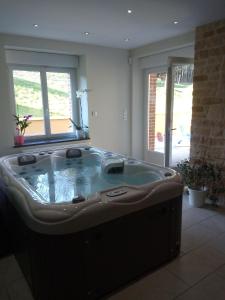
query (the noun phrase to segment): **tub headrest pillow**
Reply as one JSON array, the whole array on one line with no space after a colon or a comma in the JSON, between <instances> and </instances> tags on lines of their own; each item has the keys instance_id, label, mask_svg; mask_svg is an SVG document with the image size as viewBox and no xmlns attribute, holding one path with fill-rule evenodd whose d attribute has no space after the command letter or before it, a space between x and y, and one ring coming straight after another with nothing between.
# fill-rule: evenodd
<instances>
[{"instance_id":1,"label":"tub headrest pillow","mask_svg":"<svg viewBox=\"0 0 225 300\"><path fill-rule=\"evenodd\" d=\"M19 157L18 155L17 161L19 166L27 165L30 164L36 163L37 160L35 155L20 155Z\"/></svg>"},{"instance_id":2,"label":"tub headrest pillow","mask_svg":"<svg viewBox=\"0 0 225 300\"><path fill-rule=\"evenodd\" d=\"M124 160L120 158L105 158L107 159L103 159L101 163L102 170L106 173L110 174L111 173L122 173L124 170Z\"/></svg>"},{"instance_id":3,"label":"tub headrest pillow","mask_svg":"<svg viewBox=\"0 0 225 300\"><path fill-rule=\"evenodd\" d=\"M76 148L69 148L71 149L67 149L66 152L66 158L77 158L82 156L82 153L80 149Z\"/></svg>"}]
</instances>

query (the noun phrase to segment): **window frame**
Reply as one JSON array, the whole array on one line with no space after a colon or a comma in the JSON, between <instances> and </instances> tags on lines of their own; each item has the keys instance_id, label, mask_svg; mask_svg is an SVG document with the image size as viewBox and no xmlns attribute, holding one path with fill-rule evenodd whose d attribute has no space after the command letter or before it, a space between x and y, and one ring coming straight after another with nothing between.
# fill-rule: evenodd
<instances>
[{"instance_id":1,"label":"window frame","mask_svg":"<svg viewBox=\"0 0 225 300\"><path fill-rule=\"evenodd\" d=\"M40 135L26 136L26 142L35 142L57 140L61 140L70 138L73 139L76 137L74 135L75 129L74 127L72 132L53 134L51 133L50 124L49 108L48 95L47 72L64 73L69 73L70 75L71 94L72 104L72 118L75 122L79 124L80 120L80 106L76 96L76 90L78 85L77 74L77 68L59 67L51 67L45 66L13 64L9 64L10 88L10 92L12 100L12 110L13 114L16 114L16 100L15 96L14 87L13 71L15 70L40 72L40 78L42 101L43 109L43 113L44 129L45 133Z\"/></svg>"}]
</instances>

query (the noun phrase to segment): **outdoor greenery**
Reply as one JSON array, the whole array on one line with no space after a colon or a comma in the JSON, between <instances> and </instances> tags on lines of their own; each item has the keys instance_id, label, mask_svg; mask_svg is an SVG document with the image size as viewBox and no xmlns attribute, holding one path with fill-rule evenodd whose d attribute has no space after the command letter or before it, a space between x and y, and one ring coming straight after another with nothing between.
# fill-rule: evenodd
<instances>
[{"instance_id":1,"label":"outdoor greenery","mask_svg":"<svg viewBox=\"0 0 225 300\"><path fill-rule=\"evenodd\" d=\"M21 87L22 88L29 88L33 90L34 91L40 92L41 88L40 83L38 83L31 81L25 80L20 78L14 77L14 84L17 88ZM64 97L68 97L68 93L65 92L60 90L49 88L48 87L48 92L51 94Z\"/></svg>"},{"instance_id":2,"label":"outdoor greenery","mask_svg":"<svg viewBox=\"0 0 225 300\"><path fill-rule=\"evenodd\" d=\"M33 119L38 118L43 118L42 98L41 93L41 84L32 80L28 80L14 76L14 89L16 101L16 113L22 116L25 115L32 114ZM51 117L68 117L68 102L69 94L61 89L61 90L54 88L48 87L48 94L50 109L50 113Z\"/></svg>"},{"instance_id":3,"label":"outdoor greenery","mask_svg":"<svg viewBox=\"0 0 225 300\"><path fill-rule=\"evenodd\" d=\"M33 116L37 117L38 118L42 118L43 116L43 110L41 109L25 106L17 104L16 107L16 111L20 113L19 114L23 116L23 115L27 115L29 113Z\"/></svg>"},{"instance_id":4,"label":"outdoor greenery","mask_svg":"<svg viewBox=\"0 0 225 300\"><path fill-rule=\"evenodd\" d=\"M174 85L175 89L178 88L186 88L190 86L190 83L185 83L181 84L175 83ZM163 80L159 78L157 78L157 88L161 87L165 87L165 80Z\"/></svg>"}]
</instances>

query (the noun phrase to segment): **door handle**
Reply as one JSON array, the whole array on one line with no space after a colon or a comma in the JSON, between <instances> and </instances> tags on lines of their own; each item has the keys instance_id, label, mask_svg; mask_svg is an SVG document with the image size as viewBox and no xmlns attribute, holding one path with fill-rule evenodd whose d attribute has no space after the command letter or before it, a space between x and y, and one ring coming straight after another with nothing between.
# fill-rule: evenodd
<instances>
[{"instance_id":1,"label":"door handle","mask_svg":"<svg viewBox=\"0 0 225 300\"><path fill-rule=\"evenodd\" d=\"M172 131L178 129L176 128L171 128L173 129L169 129Z\"/></svg>"}]
</instances>

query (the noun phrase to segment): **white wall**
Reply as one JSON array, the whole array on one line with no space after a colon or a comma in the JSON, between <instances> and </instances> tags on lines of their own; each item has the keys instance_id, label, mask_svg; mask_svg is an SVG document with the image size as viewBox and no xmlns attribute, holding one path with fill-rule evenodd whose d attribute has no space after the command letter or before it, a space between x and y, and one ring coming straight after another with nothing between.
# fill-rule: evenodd
<instances>
[{"instance_id":1,"label":"white wall","mask_svg":"<svg viewBox=\"0 0 225 300\"><path fill-rule=\"evenodd\" d=\"M131 50L130 52L130 56L132 63L131 80L132 84L131 105L131 117L132 121L131 140L131 155L136 158L140 159L144 159L145 144L144 143L144 135L146 132L145 124L144 123L146 111L145 112L144 85L144 74L145 70L158 67L167 66L168 58L172 56L185 57L193 57L194 53L194 33L192 32L184 35L172 38Z\"/></svg>"},{"instance_id":2,"label":"white wall","mask_svg":"<svg viewBox=\"0 0 225 300\"><path fill-rule=\"evenodd\" d=\"M130 122L129 111L130 107L129 94L129 76L128 51L124 50L76 43L20 36L0 34L0 139L0 155L4 155L20 150L13 148L13 141L14 127L10 99L8 73L5 54L5 48L10 48L37 51L42 51L52 53L62 53L81 56L80 64L82 76L86 76L87 82L87 88L91 90L88 95L89 111L89 120L91 141L93 145L122 153L130 154ZM128 119L123 121L123 111L125 108L128 112ZM93 111L97 113L97 117L91 115ZM79 84L84 87L82 79Z\"/></svg>"}]
</instances>

